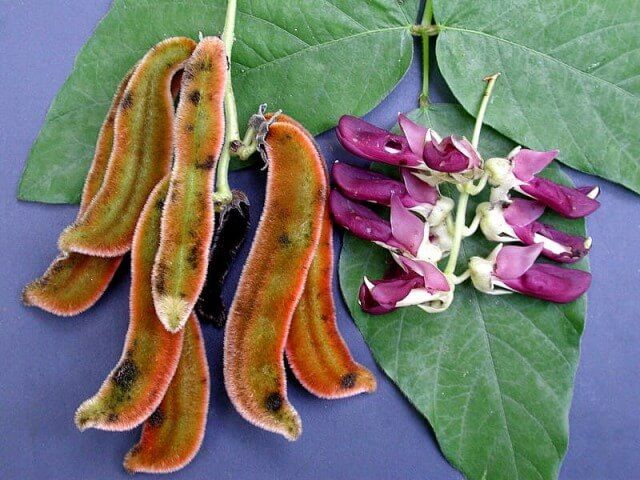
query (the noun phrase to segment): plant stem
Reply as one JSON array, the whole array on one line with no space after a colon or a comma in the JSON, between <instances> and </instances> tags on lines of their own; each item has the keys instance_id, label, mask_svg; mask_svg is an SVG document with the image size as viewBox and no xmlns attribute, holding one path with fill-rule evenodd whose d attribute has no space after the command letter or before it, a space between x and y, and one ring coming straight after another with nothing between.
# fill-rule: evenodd
<instances>
[{"instance_id":1,"label":"plant stem","mask_svg":"<svg viewBox=\"0 0 640 480\"><path fill-rule=\"evenodd\" d=\"M232 199L232 193L228 181L229 164L231 156L231 143L241 140L240 139L237 110L232 84L231 67L228 71L227 85L224 98L225 114L225 141L218 164L216 175L216 187L214 195L214 199L218 206L228 204ZM222 39L225 44L228 59L230 63L234 39L235 22L237 7L237 0L228 0L224 27Z\"/></svg>"},{"instance_id":2,"label":"plant stem","mask_svg":"<svg viewBox=\"0 0 640 480\"><path fill-rule=\"evenodd\" d=\"M462 240L465 234L466 226L466 211L469 198L469 193L463 189L461 189L456 211L454 237L449 259L444 272L446 274L453 275L456 267ZM477 148L486 110L494 85L499 73L486 77L487 84L482 98L473 132L472 145Z\"/></svg>"},{"instance_id":3,"label":"plant stem","mask_svg":"<svg viewBox=\"0 0 640 480\"><path fill-rule=\"evenodd\" d=\"M487 82L478 112L472 138L472 144L476 149L478 146L480 133L483 123L487 107L496 81L500 73L496 73L483 79Z\"/></svg>"},{"instance_id":4,"label":"plant stem","mask_svg":"<svg viewBox=\"0 0 640 480\"><path fill-rule=\"evenodd\" d=\"M422 37L422 60L423 64L422 66L423 72L422 91L419 100L419 106L423 108L429 105L429 61L430 63L429 54L429 41L430 35L424 33L420 36ZM421 25L431 25L433 17L433 5L432 0L426 0Z\"/></svg>"}]
</instances>

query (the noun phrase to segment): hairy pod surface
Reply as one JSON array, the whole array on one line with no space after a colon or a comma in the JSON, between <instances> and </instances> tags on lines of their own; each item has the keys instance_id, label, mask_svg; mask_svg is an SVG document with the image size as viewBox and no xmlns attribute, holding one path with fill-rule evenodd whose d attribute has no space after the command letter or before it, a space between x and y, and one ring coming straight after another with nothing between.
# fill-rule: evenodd
<instances>
[{"instance_id":1,"label":"hairy pod surface","mask_svg":"<svg viewBox=\"0 0 640 480\"><path fill-rule=\"evenodd\" d=\"M224 353L224 373L226 389L234 406L246 420L267 430L281 434L290 440L295 440L301 433L300 417L287 400L284 349L292 316L301 294L320 236L322 216L328 191L324 162L310 134L297 125L285 122L276 122L271 125L261 148L268 166L267 191L264 209L248 259L244 267L237 292L230 310L225 332Z\"/></svg>"},{"instance_id":2,"label":"hairy pod surface","mask_svg":"<svg viewBox=\"0 0 640 480\"><path fill-rule=\"evenodd\" d=\"M195 311L200 321L204 324L211 324L217 328L223 328L226 322L226 307L222 298L222 291L224 283L232 263L238 252L244 243L250 224L249 200L242 191L232 190L232 202L225 205L221 211L215 213L215 231L210 250L207 277L195 307Z\"/></svg>"},{"instance_id":3,"label":"hairy pod surface","mask_svg":"<svg viewBox=\"0 0 640 480\"><path fill-rule=\"evenodd\" d=\"M59 240L60 249L95 256L112 257L122 255L130 249L134 231L140 213L152 189L169 171L172 159L174 112L171 90L172 78L190 56L196 46L194 40L177 36L161 42L151 49L140 62L133 75L121 100L115 120L115 137L107 171L102 186L80 219L64 231Z\"/></svg>"},{"instance_id":4,"label":"hairy pod surface","mask_svg":"<svg viewBox=\"0 0 640 480\"><path fill-rule=\"evenodd\" d=\"M161 402L177 367L182 347L183 333L172 334L163 327L155 312L151 290L151 273L160 238L160 226L163 207L168 188L168 177L155 188L143 210L135 232L131 257L130 323L120 361L107 378L96 395L82 404L76 412L75 421L80 431L91 427L104 430L128 430L136 427L149 417Z\"/></svg>"},{"instance_id":5,"label":"hairy pod surface","mask_svg":"<svg viewBox=\"0 0 640 480\"><path fill-rule=\"evenodd\" d=\"M329 208L325 207L322 222L322 231L319 244L308 274L306 283L293 317L287 341L286 351L288 362L296 377L309 392L321 398L334 399L352 396L359 393L376 391L376 380L372 373L361 365L355 362L337 327L336 313L333 298L333 252L332 229Z\"/></svg>"},{"instance_id":6,"label":"hairy pod surface","mask_svg":"<svg viewBox=\"0 0 640 480\"><path fill-rule=\"evenodd\" d=\"M177 331L183 327L192 311L204 284L207 272L209 252L214 226L214 214L213 195L216 165L223 146L225 129L224 112L224 97L227 80L228 63L224 44L218 37L206 37L201 41L185 67L175 129L176 149L168 196L162 220L161 241L153 272L153 295L158 316L169 331Z\"/></svg>"},{"instance_id":7,"label":"hairy pod surface","mask_svg":"<svg viewBox=\"0 0 640 480\"><path fill-rule=\"evenodd\" d=\"M143 425L140 441L129 451L124 460L124 468L131 473L169 473L183 468L195 457L203 441L206 426L209 401L210 379L204 343L198 319L192 313L185 327L182 351L177 369L161 403Z\"/></svg>"},{"instance_id":8,"label":"hairy pod surface","mask_svg":"<svg viewBox=\"0 0 640 480\"><path fill-rule=\"evenodd\" d=\"M105 291L122 260L122 256L107 258L95 257L73 252L60 254L52 263L43 276L26 286L22 295L25 305L38 307L53 314L64 316L76 315L92 307ZM135 68L124 77L116 92L110 109L100 131L92 164L85 181L77 220L82 217L102 185L107 169L113 146L115 134L115 118L122 98Z\"/></svg>"}]
</instances>

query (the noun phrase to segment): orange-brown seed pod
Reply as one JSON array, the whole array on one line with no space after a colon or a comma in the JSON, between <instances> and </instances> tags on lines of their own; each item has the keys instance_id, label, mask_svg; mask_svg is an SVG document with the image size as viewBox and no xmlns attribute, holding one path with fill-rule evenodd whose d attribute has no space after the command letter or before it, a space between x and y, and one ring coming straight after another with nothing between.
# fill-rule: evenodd
<instances>
[{"instance_id":1,"label":"orange-brown seed pod","mask_svg":"<svg viewBox=\"0 0 640 480\"><path fill-rule=\"evenodd\" d=\"M115 136L113 150L102 186L82 217L64 231L59 240L60 249L96 256L111 257L122 255L129 250L138 217L152 189L169 172L173 150L173 126L174 110L171 89L172 78L190 56L196 46L194 40L177 36L161 42L151 49L140 62L131 79L120 103L115 121Z\"/></svg>"},{"instance_id":2,"label":"orange-brown seed pod","mask_svg":"<svg viewBox=\"0 0 640 480\"><path fill-rule=\"evenodd\" d=\"M161 403L144 424L140 440L125 457L124 468L131 473L169 473L183 468L194 458L201 446L206 427L209 399L210 380L205 348L198 320L193 313L185 326L182 351L176 372Z\"/></svg>"},{"instance_id":3,"label":"orange-brown seed pod","mask_svg":"<svg viewBox=\"0 0 640 480\"><path fill-rule=\"evenodd\" d=\"M77 253L63 253L54 260L43 276L26 286L22 293L23 302L29 306L36 306L55 315L70 316L79 314L94 305L106 289L122 260L122 256L107 258L95 257ZM85 182L77 219L81 218L102 185L112 150L115 134L115 117L126 88L135 68L124 77L115 95L110 109L100 131L92 164Z\"/></svg>"},{"instance_id":4,"label":"orange-brown seed pod","mask_svg":"<svg viewBox=\"0 0 640 480\"><path fill-rule=\"evenodd\" d=\"M306 281L305 287L293 317L287 341L286 352L288 362L296 377L307 390L318 397L330 399L342 398L365 392L373 392L376 388L376 380L371 372L353 360L348 348L337 328L335 307L333 299L333 256L332 225L328 207L325 207L322 223L322 231L319 244Z\"/></svg>"},{"instance_id":5,"label":"orange-brown seed pod","mask_svg":"<svg viewBox=\"0 0 640 480\"><path fill-rule=\"evenodd\" d=\"M82 404L76 412L75 421L80 431L91 427L104 430L126 430L134 428L150 416L160 403L176 370L182 347L183 333L171 334L164 328L155 313L151 291L151 273L160 238L160 224L164 202L168 188L168 178L165 178L152 192L143 210L135 232L131 257L130 323L121 359L105 381L96 395Z\"/></svg>"},{"instance_id":6,"label":"orange-brown seed pod","mask_svg":"<svg viewBox=\"0 0 640 480\"><path fill-rule=\"evenodd\" d=\"M267 192L264 209L248 259L244 267L237 292L230 310L225 334L224 353L224 374L227 393L238 412L250 422L265 429L282 434L289 440L294 440L301 434L301 423L297 413L287 400L284 360L284 349L292 316L301 294L319 240L327 191L327 185L324 162L310 134L298 125L277 121L270 126L261 148L268 166Z\"/></svg>"},{"instance_id":7,"label":"orange-brown seed pod","mask_svg":"<svg viewBox=\"0 0 640 480\"><path fill-rule=\"evenodd\" d=\"M224 97L227 80L228 63L224 43L217 37L206 37L201 41L185 67L175 129L176 149L168 196L162 220L161 241L153 272L153 295L158 316L169 331L177 331L183 327L193 309L205 281L208 263L209 251L214 229L214 215L213 194L216 165L223 146L225 129L224 110Z\"/></svg>"}]
</instances>

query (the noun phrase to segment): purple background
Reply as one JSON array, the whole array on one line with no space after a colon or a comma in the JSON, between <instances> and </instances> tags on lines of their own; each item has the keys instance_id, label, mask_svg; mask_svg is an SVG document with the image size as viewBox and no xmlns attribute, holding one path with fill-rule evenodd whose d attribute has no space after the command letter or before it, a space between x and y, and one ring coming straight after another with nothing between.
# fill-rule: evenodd
<instances>
[{"instance_id":1,"label":"purple background","mask_svg":"<svg viewBox=\"0 0 640 480\"><path fill-rule=\"evenodd\" d=\"M75 218L76 207L22 203L15 200L19 178L32 141L36 137L50 102L72 68L74 57L110 4L110 0L0 1L1 112L0 121L0 202L2 267L0 277L0 479L46 479L128 478L121 466L122 457L138 439L139 431L115 434L97 431L77 432L72 420L76 406L95 392L120 355L128 320L128 263L121 269L107 295L91 311L76 318L62 319L22 306L18 300L21 287L41 274L55 255L58 232ZM205 478L390 479L409 478L458 479L463 477L446 463L425 420L417 413L375 365L371 355L340 301L339 325L356 358L376 372L380 389L373 395L332 402L315 399L290 377L289 397L303 418L305 431L299 442L291 443L247 424L233 409L223 389L221 370L221 332L205 327L205 336L212 375L211 407L206 438L200 453L176 478ZM588 228L596 243L591 257L594 279L589 300L589 312L570 418L571 436L569 451L559 478L570 480L632 479L640 476L640 393L638 293L640 269L636 240L640 235L639 197L616 185L601 181L603 208L591 217ZM391 126L397 111L413 110L420 86L419 66L415 62L406 77L384 103L367 117L376 125ZM253 170L232 175L232 184L251 193L253 219L258 219L264 194L264 173ZM329 162L343 155L331 131L318 139ZM437 74L433 75L432 100L448 101L452 97ZM229 283L229 297L240 271L237 264ZM580 183L594 182L584 175L569 172Z\"/></svg>"}]
</instances>

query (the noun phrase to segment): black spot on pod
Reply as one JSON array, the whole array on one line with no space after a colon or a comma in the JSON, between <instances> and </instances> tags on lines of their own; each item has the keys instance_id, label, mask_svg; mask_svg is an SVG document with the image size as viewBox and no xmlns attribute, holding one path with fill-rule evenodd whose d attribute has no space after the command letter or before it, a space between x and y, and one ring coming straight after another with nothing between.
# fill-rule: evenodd
<instances>
[{"instance_id":1,"label":"black spot on pod","mask_svg":"<svg viewBox=\"0 0 640 480\"><path fill-rule=\"evenodd\" d=\"M158 211L162 211L164 207L164 200L161 199L157 201L155 206Z\"/></svg>"},{"instance_id":2,"label":"black spot on pod","mask_svg":"<svg viewBox=\"0 0 640 480\"><path fill-rule=\"evenodd\" d=\"M133 105L133 96L131 92L126 92L120 103L120 107L122 110L126 110L132 107Z\"/></svg>"},{"instance_id":3,"label":"black spot on pod","mask_svg":"<svg viewBox=\"0 0 640 480\"><path fill-rule=\"evenodd\" d=\"M200 169L211 170L215 164L215 159L212 155L208 155L204 160L205 161L196 163L196 168Z\"/></svg>"},{"instance_id":4,"label":"black spot on pod","mask_svg":"<svg viewBox=\"0 0 640 480\"><path fill-rule=\"evenodd\" d=\"M199 262L199 255L198 246L195 245L190 248L187 260L190 266L193 270L197 269Z\"/></svg>"},{"instance_id":5,"label":"black spot on pod","mask_svg":"<svg viewBox=\"0 0 640 480\"><path fill-rule=\"evenodd\" d=\"M187 123L184 128L187 133L191 133L194 132L195 128L193 124Z\"/></svg>"},{"instance_id":6,"label":"black spot on pod","mask_svg":"<svg viewBox=\"0 0 640 480\"><path fill-rule=\"evenodd\" d=\"M158 407L151 415L148 420L150 426L151 426L155 428L160 427L164 421L164 414Z\"/></svg>"},{"instance_id":7,"label":"black spot on pod","mask_svg":"<svg viewBox=\"0 0 640 480\"><path fill-rule=\"evenodd\" d=\"M269 394L265 401L265 406L267 410L273 412L277 412L282 406L283 401L281 395L277 392Z\"/></svg>"},{"instance_id":8,"label":"black spot on pod","mask_svg":"<svg viewBox=\"0 0 640 480\"><path fill-rule=\"evenodd\" d=\"M356 373L347 373L341 378L340 385L343 389L350 389L354 387L356 383L356 379L357 377Z\"/></svg>"},{"instance_id":9,"label":"black spot on pod","mask_svg":"<svg viewBox=\"0 0 640 480\"><path fill-rule=\"evenodd\" d=\"M117 421L118 419L118 415L114 413L110 413L107 418L107 421L111 423L113 423Z\"/></svg>"},{"instance_id":10,"label":"black spot on pod","mask_svg":"<svg viewBox=\"0 0 640 480\"><path fill-rule=\"evenodd\" d=\"M281 234L278 238L278 243L283 246L286 247L292 244L290 237L286 234Z\"/></svg>"},{"instance_id":11,"label":"black spot on pod","mask_svg":"<svg viewBox=\"0 0 640 480\"><path fill-rule=\"evenodd\" d=\"M137 377L139 372L137 366L131 359L127 358L120 364L114 373L112 377L113 381L117 387L124 391L131 389Z\"/></svg>"},{"instance_id":12,"label":"black spot on pod","mask_svg":"<svg viewBox=\"0 0 640 480\"><path fill-rule=\"evenodd\" d=\"M197 105L200 103L201 97L200 91L196 90L190 93L188 97L192 104Z\"/></svg>"}]
</instances>

